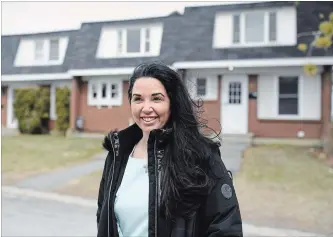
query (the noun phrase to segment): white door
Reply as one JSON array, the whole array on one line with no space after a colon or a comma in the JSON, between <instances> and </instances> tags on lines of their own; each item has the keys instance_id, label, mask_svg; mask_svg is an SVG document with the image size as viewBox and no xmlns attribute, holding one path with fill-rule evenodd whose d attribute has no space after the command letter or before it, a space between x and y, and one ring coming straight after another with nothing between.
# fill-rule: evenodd
<instances>
[{"instance_id":1,"label":"white door","mask_svg":"<svg viewBox=\"0 0 333 237\"><path fill-rule=\"evenodd\" d=\"M18 122L14 115L14 108L15 92L13 87L8 87L7 102L7 127L10 128L18 128Z\"/></svg>"},{"instance_id":2,"label":"white door","mask_svg":"<svg viewBox=\"0 0 333 237\"><path fill-rule=\"evenodd\" d=\"M246 134L248 131L248 79L247 75L226 75L222 77L221 105L222 134Z\"/></svg>"}]
</instances>

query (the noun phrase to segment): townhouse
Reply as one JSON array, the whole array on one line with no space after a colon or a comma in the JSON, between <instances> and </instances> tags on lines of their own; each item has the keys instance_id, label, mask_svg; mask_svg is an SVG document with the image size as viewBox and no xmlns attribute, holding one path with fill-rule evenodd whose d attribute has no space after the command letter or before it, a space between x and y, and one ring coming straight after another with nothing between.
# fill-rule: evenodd
<instances>
[{"instance_id":1,"label":"townhouse","mask_svg":"<svg viewBox=\"0 0 333 237\"><path fill-rule=\"evenodd\" d=\"M312 42L313 36L299 37L301 33L317 31L321 13L326 15L333 10L333 4L329 2L259 2L230 5L187 7L183 14L174 13L163 17L104 22L82 23L81 28L75 31L58 32L24 35L2 36L2 126L14 128L18 126L13 113L12 104L15 97L13 88L27 86L51 86L50 126L52 130L56 119L55 106L55 88L59 86L67 86L71 88L71 112L70 125L73 130L76 126L76 120L80 115L84 120L84 132L106 132L114 128L122 129L132 123L127 95L128 79L135 66L140 63L154 60L162 61L181 73L193 97L204 100L204 118L208 120L209 126L217 130L222 130L222 134L252 135L257 138L299 138L320 141L330 120L331 112L331 89L333 57L333 50L314 49L312 55L307 57L296 48L299 42ZM312 77L304 75L303 66L309 62L318 65L318 74Z\"/></svg>"}]
</instances>

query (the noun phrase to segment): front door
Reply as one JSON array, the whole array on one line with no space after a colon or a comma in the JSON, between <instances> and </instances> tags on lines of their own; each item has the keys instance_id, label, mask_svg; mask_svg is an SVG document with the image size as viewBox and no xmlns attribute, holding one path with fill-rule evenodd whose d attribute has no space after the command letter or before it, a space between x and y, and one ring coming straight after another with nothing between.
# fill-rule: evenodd
<instances>
[{"instance_id":1,"label":"front door","mask_svg":"<svg viewBox=\"0 0 333 237\"><path fill-rule=\"evenodd\" d=\"M14 112L14 108L15 92L15 88L11 87L8 87L7 100L7 127L10 128L17 128L18 126L18 122L16 118L15 117Z\"/></svg>"},{"instance_id":2,"label":"front door","mask_svg":"<svg viewBox=\"0 0 333 237\"><path fill-rule=\"evenodd\" d=\"M247 75L225 75L222 79L221 111L222 129L222 134L246 134L248 131L248 80Z\"/></svg>"}]
</instances>

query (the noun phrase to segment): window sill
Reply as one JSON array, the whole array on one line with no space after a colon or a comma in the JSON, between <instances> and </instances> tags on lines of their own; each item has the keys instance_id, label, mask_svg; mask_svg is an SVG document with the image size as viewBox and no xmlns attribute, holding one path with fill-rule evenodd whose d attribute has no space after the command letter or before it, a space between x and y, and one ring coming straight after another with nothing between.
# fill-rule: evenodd
<instances>
[{"instance_id":1,"label":"window sill","mask_svg":"<svg viewBox=\"0 0 333 237\"><path fill-rule=\"evenodd\" d=\"M257 116L258 120L266 120L275 121L273 120L280 121L319 121L322 119L320 118L306 118L298 115L292 116L293 115L287 116L288 115L284 116L278 115L274 117L261 117Z\"/></svg>"},{"instance_id":2,"label":"window sill","mask_svg":"<svg viewBox=\"0 0 333 237\"><path fill-rule=\"evenodd\" d=\"M219 46L219 45L212 47L217 49L228 48L248 48L257 47L255 48L264 47L280 47L293 46L297 44L292 43L287 44L277 43L251 43L253 44L247 43L249 44L243 43L239 43L241 44L234 44Z\"/></svg>"}]
</instances>

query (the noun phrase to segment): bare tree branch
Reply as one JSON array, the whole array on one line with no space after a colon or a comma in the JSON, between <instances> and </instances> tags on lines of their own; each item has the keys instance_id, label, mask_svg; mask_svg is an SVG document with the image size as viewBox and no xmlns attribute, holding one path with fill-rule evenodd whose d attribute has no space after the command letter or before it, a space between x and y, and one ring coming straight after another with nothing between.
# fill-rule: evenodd
<instances>
[{"instance_id":1,"label":"bare tree branch","mask_svg":"<svg viewBox=\"0 0 333 237\"><path fill-rule=\"evenodd\" d=\"M321 34L321 32L319 31L314 31L312 32L304 32L297 34L297 38L305 36L317 36Z\"/></svg>"}]
</instances>

